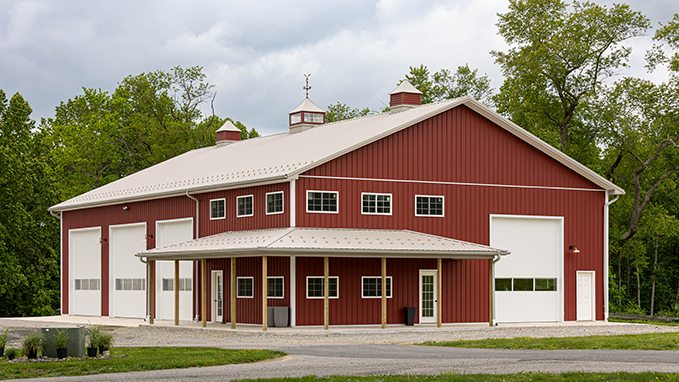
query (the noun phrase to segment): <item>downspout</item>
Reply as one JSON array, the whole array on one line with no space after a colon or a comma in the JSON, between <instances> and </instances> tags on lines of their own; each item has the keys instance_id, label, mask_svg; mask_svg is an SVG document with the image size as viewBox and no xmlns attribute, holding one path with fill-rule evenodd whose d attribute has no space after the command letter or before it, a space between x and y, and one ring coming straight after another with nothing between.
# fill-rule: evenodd
<instances>
[{"instance_id":1,"label":"downspout","mask_svg":"<svg viewBox=\"0 0 679 382\"><path fill-rule=\"evenodd\" d=\"M196 239L200 238L199 229L199 223L200 219L199 214L199 200L191 195L190 195L189 191L186 191L186 196L192 200L196 202ZM196 315L194 319L194 323L198 321L198 298L194 298L194 308ZM197 268L198 262L194 260L194 270L198 269ZM193 290L197 291L198 282L196 282L196 288ZM196 271L195 276L199 275ZM193 278L196 280L196 277Z\"/></svg>"},{"instance_id":2,"label":"downspout","mask_svg":"<svg viewBox=\"0 0 679 382\"><path fill-rule=\"evenodd\" d=\"M492 310L492 318L493 326L497 326L496 317L496 307L495 284L495 264L501 260L501 254L496 254L491 262L491 286Z\"/></svg>"},{"instance_id":3,"label":"downspout","mask_svg":"<svg viewBox=\"0 0 679 382\"><path fill-rule=\"evenodd\" d=\"M141 262L146 265L146 279L148 283L147 288L146 286L147 315L145 320L148 324L150 321L151 312L150 291L150 270L148 257L146 261L140 256L139 258L140 262Z\"/></svg>"},{"instance_id":4,"label":"downspout","mask_svg":"<svg viewBox=\"0 0 679 382\"><path fill-rule=\"evenodd\" d=\"M604 274L604 321L608 321L609 311L609 206L616 202L619 198L619 195L616 195L614 199L608 201L609 191L606 191L606 197L607 201L604 205Z\"/></svg>"}]
</instances>

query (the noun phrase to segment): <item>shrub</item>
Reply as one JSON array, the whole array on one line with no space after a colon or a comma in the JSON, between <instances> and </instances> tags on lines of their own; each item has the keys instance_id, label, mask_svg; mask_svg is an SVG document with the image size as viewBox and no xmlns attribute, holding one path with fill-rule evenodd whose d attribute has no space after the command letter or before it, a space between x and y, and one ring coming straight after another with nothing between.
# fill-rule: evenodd
<instances>
[{"instance_id":1,"label":"shrub","mask_svg":"<svg viewBox=\"0 0 679 382\"><path fill-rule=\"evenodd\" d=\"M114 342L114 338L113 333L109 332L101 332L99 336L99 342L98 346L106 348L110 348L112 347Z\"/></svg>"}]
</instances>

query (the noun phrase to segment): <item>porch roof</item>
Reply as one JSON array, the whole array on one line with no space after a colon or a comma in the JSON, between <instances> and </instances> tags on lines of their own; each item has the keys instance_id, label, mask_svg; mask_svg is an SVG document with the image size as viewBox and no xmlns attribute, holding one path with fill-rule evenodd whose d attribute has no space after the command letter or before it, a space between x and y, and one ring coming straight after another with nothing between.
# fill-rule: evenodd
<instances>
[{"instance_id":1,"label":"porch roof","mask_svg":"<svg viewBox=\"0 0 679 382\"><path fill-rule=\"evenodd\" d=\"M208 258L268 256L284 256L295 255L309 257L417 257L467 259L488 259L500 255L509 255L509 251L453 239L406 230L385 230L289 227L285 228L228 232L140 252L135 255L153 260L196 260Z\"/></svg>"}]
</instances>

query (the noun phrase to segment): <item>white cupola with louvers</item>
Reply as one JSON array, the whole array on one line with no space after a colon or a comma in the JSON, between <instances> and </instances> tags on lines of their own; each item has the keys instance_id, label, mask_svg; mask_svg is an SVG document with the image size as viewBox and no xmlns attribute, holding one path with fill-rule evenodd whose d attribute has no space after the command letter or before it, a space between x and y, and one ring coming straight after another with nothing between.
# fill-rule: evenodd
<instances>
[{"instance_id":1,"label":"white cupola with louvers","mask_svg":"<svg viewBox=\"0 0 679 382\"><path fill-rule=\"evenodd\" d=\"M325 124L326 118L326 112L311 101L308 96L308 92L311 88L308 84L308 77L311 75L305 75L306 79L306 85L304 88L306 91L306 98L294 109L289 114L289 129L290 133L300 132L316 126Z\"/></svg>"}]
</instances>

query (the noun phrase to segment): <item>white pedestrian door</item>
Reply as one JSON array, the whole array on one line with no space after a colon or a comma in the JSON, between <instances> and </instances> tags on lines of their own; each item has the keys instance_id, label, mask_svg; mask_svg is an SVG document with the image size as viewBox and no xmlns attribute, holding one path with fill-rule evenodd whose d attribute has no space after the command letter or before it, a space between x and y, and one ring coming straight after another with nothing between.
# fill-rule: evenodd
<instances>
[{"instance_id":1,"label":"white pedestrian door","mask_svg":"<svg viewBox=\"0 0 679 382\"><path fill-rule=\"evenodd\" d=\"M436 285L437 270L420 270L420 288L419 286L420 294L420 323L437 323L437 302L436 298L437 294Z\"/></svg>"},{"instance_id":2,"label":"white pedestrian door","mask_svg":"<svg viewBox=\"0 0 679 382\"><path fill-rule=\"evenodd\" d=\"M577 272L577 321L594 321L594 311L593 307L594 303L593 292L593 286L594 272Z\"/></svg>"},{"instance_id":3,"label":"white pedestrian door","mask_svg":"<svg viewBox=\"0 0 679 382\"><path fill-rule=\"evenodd\" d=\"M212 271L212 295L213 301L212 310L213 322L221 322L223 319L223 271L219 270L217 271Z\"/></svg>"}]
</instances>

